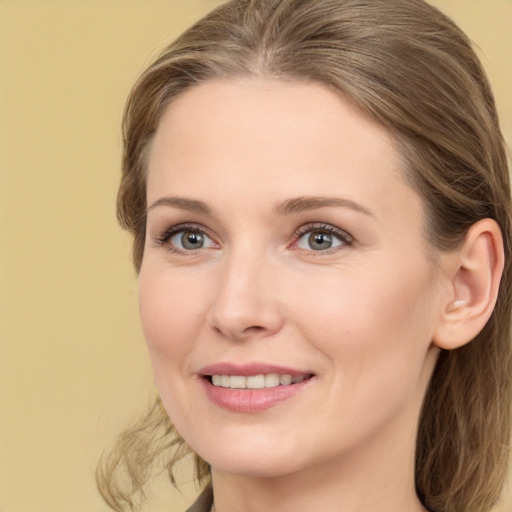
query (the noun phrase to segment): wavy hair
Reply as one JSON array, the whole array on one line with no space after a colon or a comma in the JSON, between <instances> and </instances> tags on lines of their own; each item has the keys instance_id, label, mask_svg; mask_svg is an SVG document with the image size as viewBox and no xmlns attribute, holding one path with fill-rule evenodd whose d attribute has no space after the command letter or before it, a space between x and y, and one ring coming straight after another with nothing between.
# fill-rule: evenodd
<instances>
[{"instance_id":1,"label":"wavy hair","mask_svg":"<svg viewBox=\"0 0 512 512\"><path fill-rule=\"evenodd\" d=\"M211 79L259 76L285 80L322 83L347 98L394 136L405 162L407 178L423 199L427 216L426 234L433 247L448 251L460 245L469 227L482 218L494 218L501 228L505 245L506 263L495 310L481 333L466 346L450 351L442 351L424 401L417 438L416 459L416 490L425 507L437 512L487 512L499 496L506 474L510 436L512 388L510 329L511 305L511 208L506 147L499 126L493 95L485 74L468 38L449 18L423 0L232 0L211 12L168 46L140 77L127 101L123 124L124 147L122 177L117 203L119 223L134 235L133 260L137 271L142 262L146 223L146 162L159 121L169 103L195 85ZM104 456L97 473L98 487L113 510L135 509L134 496L142 490L155 464L171 472L177 461L190 451L173 428L159 401L139 424L124 432L110 455ZM207 463L197 458L197 476L207 482L209 475Z\"/></svg>"}]
</instances>

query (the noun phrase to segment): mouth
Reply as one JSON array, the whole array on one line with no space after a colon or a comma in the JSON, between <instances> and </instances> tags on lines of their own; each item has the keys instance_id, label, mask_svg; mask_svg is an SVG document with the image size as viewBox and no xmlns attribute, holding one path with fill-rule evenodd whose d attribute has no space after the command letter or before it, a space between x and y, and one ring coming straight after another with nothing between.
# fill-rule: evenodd
<instances>
[{"instance_id":1,"label":"mouth","mask_svg":"<svg viewBox=\"0 0 512 512\"><path fill-rule=\"evenodd\" d=\"M206 375L205 377L213 386L218 387L234 389L255 389L274 388L280 386L289 386L301 383L312 378L313 374L301 374L293 376L286 373L266 373L268 374L247 375L249 376L239 375L232 375L220 374Z\"/></svg>"},{"instance_id":2,"label":"mouth","mask_svg":"<svg viewBox=\"0 0 512 512\"><path fill-rule=\"evenodd\" d=\"M253 363L245 364L219 363L203 368L199 373L206 395L213 404L229 411L240 413L255 413L264 411L288 400L297 395L302 395L314 379L315 373L301 371L296 369L267 364Z\"/></svg>"}]
</instances>

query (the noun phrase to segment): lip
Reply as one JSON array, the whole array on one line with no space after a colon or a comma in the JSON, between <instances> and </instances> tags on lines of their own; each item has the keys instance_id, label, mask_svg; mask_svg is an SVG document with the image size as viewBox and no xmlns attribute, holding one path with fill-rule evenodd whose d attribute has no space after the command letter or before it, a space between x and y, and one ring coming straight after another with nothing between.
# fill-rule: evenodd
<instances>
[{"instance_id":1,"label":"lip","mask_svg":"<svg viewBox=\"0 0 512 512\"><path fill-rule=\"evenodd\" d=\"M306 374L314 374L310 371L303 371L283 366L264 363L257 363L237 364L226 362L222 362L204 367L198 372L201 376L222 375L230 375L247 376L274 373L287 374L296 377Z\"/></svg>"},{"instance_id":2,"label":"lip","mask_svg":"<svg viewBox=\"0 0 512 512\"><path fill-rule=\"evenodd\" d=\"M312 372L299 370L283 366L263 363L237 364L223 362L204 367L199 372L200 379L208 399L217 406L233 412L246 413L255 413L267 410L291 398L309 386L314 377ZM292 385L258 389L234 389L214 386L207 377L214 375L230 375L247 376L265 374L271 373L287 374L296 377L307 374L313 376L303 381Z\"/></svg>"}]
</instances>

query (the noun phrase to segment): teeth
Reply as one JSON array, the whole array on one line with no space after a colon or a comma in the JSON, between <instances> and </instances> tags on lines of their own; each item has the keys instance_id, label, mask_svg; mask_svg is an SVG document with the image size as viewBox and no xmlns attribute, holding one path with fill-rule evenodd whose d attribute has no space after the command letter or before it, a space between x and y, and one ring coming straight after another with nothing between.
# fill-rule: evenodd
<instances>
[{"instance_id":1,"label":"teeth","mask_svg":"<svg viewBox=\"0 0 512 512\"><path fill-rule=\"evenodd\" d=\"M246 378L246 382L244 387L251 389L261 389L265 387L265 376L263 375L258 375L254 376L250 376Z\"/></svg>"},{"instance_id":2,"label":"teeth","mask_svg":"<svg viewBox=\"0 0 512 512\"><path fill-rule=\"evenodd\" d=\"M284 374L279 377L279 381L280 385L290 385L292 382L292 376L287 374Z\"/></svg>"},{"instance_id":3,"label":"teeth","mask_svg":"<svg viewBox=\"0 0 512 512\"><path fill-rule=\"evenodd\" d=\"M275 387L279 385L279 375L274 373L272 374L267 374L265 377L265 386L266 388Z\"/></svg>"},{"instance_id":4,"label":"teeth","mask_svg":"<svg viewBox=\"0 0 512 512\"><path fill-rule=\"evenodd\" d=\"M288 374L282 374L272 373L267 375L241 376L217 375L211 375L213 385L226 388L239 389L259 389L276 387L280 385L285 386L302 382L306 377L304 374L293 378Z\"/></svg>"},{"instance_id":5,"label":"teeth","mask_svg":"<svg viewBox=\"0 0 512 512\"><path fill-rule=\"evenodd\" d=\"M242 376L230 376L229 379L229 387L235 389L246 387L246 377Z\"/></svg>"}]
</instances>

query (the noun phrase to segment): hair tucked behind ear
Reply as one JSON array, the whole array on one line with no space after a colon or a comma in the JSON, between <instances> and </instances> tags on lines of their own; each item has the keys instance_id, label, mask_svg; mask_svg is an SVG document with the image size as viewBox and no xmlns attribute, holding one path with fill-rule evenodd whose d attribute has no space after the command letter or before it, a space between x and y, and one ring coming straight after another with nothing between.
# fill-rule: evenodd
<instances>
[{"instance_id":1,"label":"hair tucked behind ear","mask_svg":"<svg viewBox=\"0 0 512 512\"><path fill-rule=\"evenodd\" d=\"M193 85L218 77L227 79L253 75L288 80L319 82L342 94L393 134L403 156L406 176L424 200L427 215L426 236L432 245L444 251L458 247L470 226L483 217L495 219L502 230L507 257L496 309L482 332L468 345L441 355L425 399L418 435L416 462L417 493L428 508L437 512L487 512L499 495L506 473L510 433L512 390L510 327L511 299L511 224L507 158L490 86L468 39L448 18L422 0L232 0L211 13L171 44L140 78L128 99L123 125L124 143L123 171L118 200L118 217L122 226L134 234L133 260L138 271L143 258L146 214L145 189L147 154L159 121L167 105ZM116 511L132 507L132 493L140 490L157 455L171 451L166 463L169 468L185 451L183 442L177 438L159 405L136 427L126 432L98 478L103 494ZM127 468L132 483L126 487L118 485L118 468Z\"/></svg>"}]
</instances>

